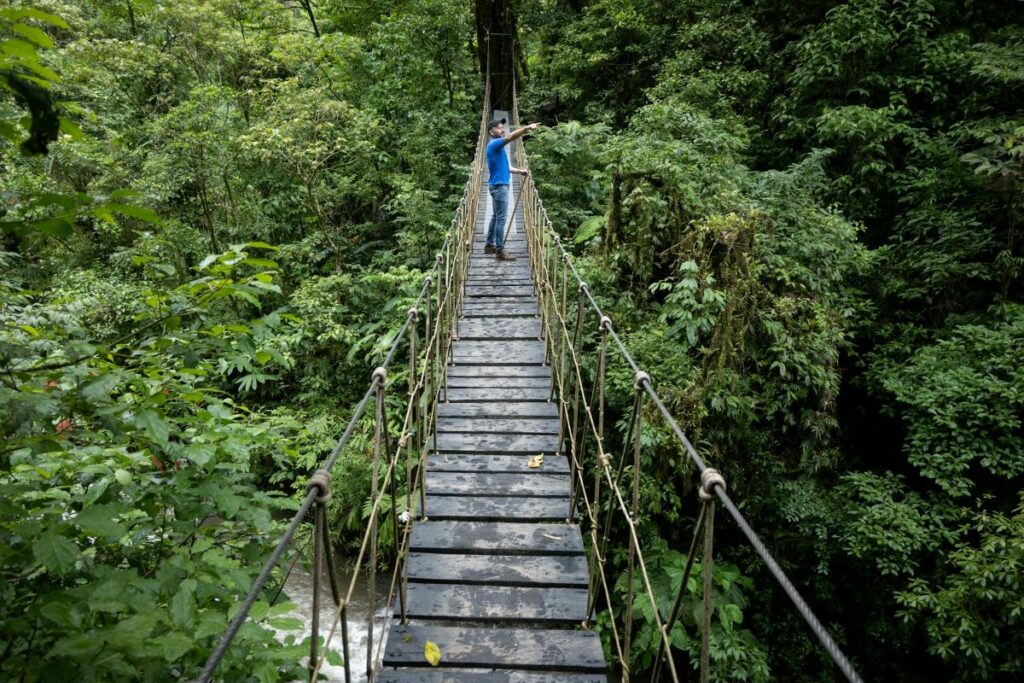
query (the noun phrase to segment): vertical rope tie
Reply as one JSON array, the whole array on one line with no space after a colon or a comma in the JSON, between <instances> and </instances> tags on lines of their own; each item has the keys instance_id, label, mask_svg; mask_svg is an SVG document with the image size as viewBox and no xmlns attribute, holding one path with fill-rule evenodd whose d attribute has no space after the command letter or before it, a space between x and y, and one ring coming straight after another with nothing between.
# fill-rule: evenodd
<instances>
[{"instance_id":1,"label":"vertical rope tie","mask_svg":"<svg viewBox=\"0 0 1024 683\"><path fill-rule=\"evenodd\" d=\"M704 538L703 577L703 611L701 636L702 640L700 664L701 668L700 675L701 683L708 683L710 676L710 639L713 579L713 530L716 494L715 489L719 488L724 493L727 487L724 477L715 468L707 468L701 472L701 486L698 493L706 508Z\"/></svg>"},{"instance_id":2,"label":"vertical rope tie","mask_svg":"<svg viewBox=\"0 0 1024 683\"><path fill-rule=\"evenodd\" d=\"M375 391L375 412L373 458L371 470L371 500L377 500L381 456L387 429L385 406L385 389L387 374L385 367L379 366L372 372L372 385ZM369 561L368 565L369 573L367 584L367 602L369 606L367 615L366 668L367 681L373 681L374 661L373 657L374 627L376 588L377 553L378 541L378 523L375 508L371 513L369 524Z\"/></svg>"},{"instance_id":3,"label":"vertical rope tie","mask_svg":"<svg viewBox=\"0 0 1024 683\"><path fill-rule=\"evenodd\" d=\"M310 652L309 667L313 667L318 657L319 635L319 625L320 583L324 551L323 542L325 534L324 529L325 505L331 498L330 484L331 478L328 471L322 469L316 471L310 478L307 484L307 493L315 493L314 501L316 505L314 512L313 585L313 591L310 642Z\"/></svg>"}]
</instances>

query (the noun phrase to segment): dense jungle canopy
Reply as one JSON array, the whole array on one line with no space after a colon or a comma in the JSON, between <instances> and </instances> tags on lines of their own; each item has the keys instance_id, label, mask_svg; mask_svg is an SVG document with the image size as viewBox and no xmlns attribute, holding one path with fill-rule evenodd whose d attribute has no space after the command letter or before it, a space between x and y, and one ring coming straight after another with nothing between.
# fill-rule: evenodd
<instances>
[{"instance_id":1,"label":"dense jungle canopy","mask_svg":"<svg viewBox=\"0 0 1024 683\"><path fill-rule=\"evenodd\" d=\"M0 671L4 680L186 680L196 674L258 570L315 463L330 449L433 259L467 177L483 102L481 15L498 16L516 36L501 58L517 72L522 118L546 124L527 144L540 193L596 296L679 419L868 681L1015 681L1024 678L1024 253L1024 7L1014 0L672 0L394 0L35 0L6 0L0 10L0 567ZM717 541L712 653L716 681L833 681L839 675L734 528L722 524ZM645 434L642 535L652 551L651 569L669 601L693 520L693 471L674 441L653 424ZM268 626L288 627L287 605L258 604L218 673L227 681L301 679L302 642L277 643ZM362 528L370 476L365 429L339 463L331 515L350 548ZM649 668L656 649L649 604L638 609L633 667ZM698 585L690 616L673 635L678 661L697 661ZM629 409L631 376L621 369L609 397L611 418Z\"/></svg>"}]
</instances>

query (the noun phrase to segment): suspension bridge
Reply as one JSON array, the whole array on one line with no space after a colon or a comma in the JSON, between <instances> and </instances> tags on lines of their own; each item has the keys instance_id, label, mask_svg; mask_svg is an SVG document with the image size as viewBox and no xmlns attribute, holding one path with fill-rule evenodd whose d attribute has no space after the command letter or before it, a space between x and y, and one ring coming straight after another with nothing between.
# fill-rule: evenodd
<instances>
[{"instance_id":1,"label":"suspension bridge","mask_svg":"<svg viewBox=\"0 0 1024 683\"><path fill-rule=\"evenodd\" d=\"M204 683L217 679L217 668L253 605L264 594L303 522L312 521L313 601L308 665L311 680L317 680L329 651L341 653L345 679L401 683L504 681L509 683L604 682L611 663L623 681L629 681L636 599L658 606L636 525L645 507L640 495L642 427L646 415L664 421L698 472L699 513L672 607L650 611L659 648L649 680L709 680L715 510L719 505L739 528L848 682L861 678L728 495L725 479L706 463L679 426L587 287L547 214L532 178L513 177L514 208L508 247L519 259L503 262L483 253L484 233L490 216L485 165L486 122L492 114L519 123L514 91L512 112L492 112L488 79L475 158L452 224L416 299L332 453L309 480L305 498L197 679ZM374 421L370 514L350 582L341 586L334 563L326 507L331 495L331 470L364 418ZM698 673L670 646L696 560L700 560L703 583ZM371 605L384 584L392 619L377 625L372 608L367 618L366 671L353 672L349 609L359 576L364 576ZM616 452L611 452L605 405L608 370L613 362L629 368L634 393L626 437ZM613 527L627 531L624 568L611 566ZM320 585L326 578L334 606L331 623L320 623ZM609 609L603 627L609 643L610 663L594 625L598 609ZM405 392L404 413L389 416L387 394ZM508 145L517 167L530 168L522 140ZM378 556L384 527L392 540L388 558ZM596 373L584 371L584 349L596 354ZM388 374L407 362L407 381L400 383ZM387 577L377 576L382 558L393 568Z\"/></svg>"}]
</instances>

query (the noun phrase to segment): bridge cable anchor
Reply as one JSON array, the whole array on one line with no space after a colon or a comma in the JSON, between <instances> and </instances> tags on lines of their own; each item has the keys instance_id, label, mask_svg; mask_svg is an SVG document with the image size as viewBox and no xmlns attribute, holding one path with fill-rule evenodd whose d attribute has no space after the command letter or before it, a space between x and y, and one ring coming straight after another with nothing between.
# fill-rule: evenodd
<instances>
[{"instance_id":1,"label":"bridge cable anchor","mask_svg":"<svg viewBox=\"0 0 1024 683\"><path fill-rule=\"evenodd\" d=\"M387 377L387 373L386 369L382 366L378 366L372 373L371 382L376 384L385 385Z\"/></svg>"},{"instance_id":2,"label":"bridge cable anchor","mask_svg":"<svg viewBox=\"0 0 1024 683\"><path fill-rule=\"evenodd\" d=\"M701 486L698 493L701 500L706 502L713 500L715 496L714 491L714 487L720 487L723 492L727 490L727 485L725 479L717 469L711 468L706 468L701 473Z\"/></svg>"},{"instance_id":3,"label":"bridge cable anchor","mask_svg":"<svg viewBox=\"0 0 1024 683\"><path fill-rule=\"evenodd\" d=\"M649 374L643 371L637 371L634 377L634 388L641 391L644 387L644 383L651 385L651 378Z\"/></svg>"},{"instance_id":4,"label":"bridge cable anchor","mask_svg":"<svg viewBox=\"0 0 1024 683\"><path fill-rule=\"evenodd\" d=\"M327 503L332 498L331 487L331 476L329 472L321 469L316 471L310 478L307 484L307 492L315 490L318 492L314 502L323 504Z\"/></svg>"},{"instance_id":5,"label":"bridge cable anchor","mask_svg":"<svg viewBox=\"0 0 1024 683\"><path fill-rule=\"evenodd\" d=\"M599 331L605 333L610 333L612 330L612 322L609 316L603 315L600 320L599 325Z\"/></svg>"}]
</instances>

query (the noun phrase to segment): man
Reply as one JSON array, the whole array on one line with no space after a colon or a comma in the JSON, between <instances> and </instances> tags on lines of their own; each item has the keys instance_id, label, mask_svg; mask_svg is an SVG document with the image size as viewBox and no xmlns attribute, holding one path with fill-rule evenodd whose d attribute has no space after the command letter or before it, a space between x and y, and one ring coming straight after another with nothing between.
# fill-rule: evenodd
<instances>
[{"instance_id":1,"label":"man","mask_svg":"<svg viewBox=\"0 0 1024 683\"><path fill-rule=\"evenodd\" d=\"M516 260L514 256L509 255L504 249L505 225L508 202L508 191L510 180L510 173L517 173L525 177L529 175L529 170L510 167L504 147L528 132L536 129L541 125L535 122L506 135L504 126L506 119L491 119L488 125L488 133L491 138L486 147L486 155L489 171L488 187L492 202L492 215L486 237L485 254L495 254L497 260L504 261Z\"/></svg>"}]
</instances>

